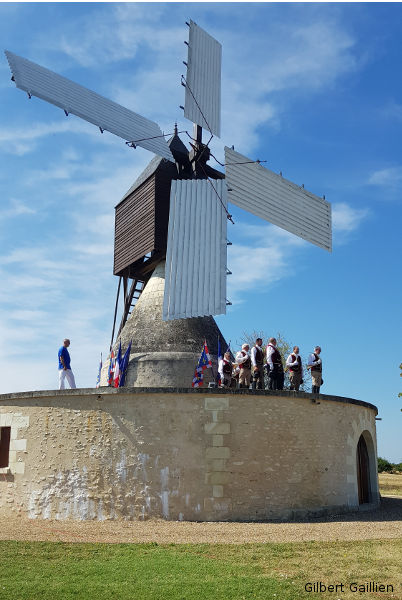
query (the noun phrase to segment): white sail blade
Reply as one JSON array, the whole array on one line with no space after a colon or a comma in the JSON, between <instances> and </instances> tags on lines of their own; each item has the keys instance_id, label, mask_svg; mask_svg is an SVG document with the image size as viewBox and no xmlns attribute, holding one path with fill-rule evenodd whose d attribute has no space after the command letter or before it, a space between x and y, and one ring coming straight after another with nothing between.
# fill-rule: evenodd
<instances>
[{"instance_id":1,"label":"white sail blade","mask_svg":"<svg viewBox=\"0 0 402 600\"><path fill-rule=\"evenodd\" d=\"M253 163L251 159L225 147L226 178L228 189L228 201L245 210L286 230L328 251L332 251L332 230L331 205L324 199L317 196L257 163Z\"/></svg>"},{"instance_id":2,"label":"white sail blade","mask_svg":"<svg viewBox=\"0 0 402 600\"><path fill-rule=\"evenodd\" d=\"M209 180L173 180L171 189L164 299L163 310L163 320L168 320L220 314L226 314L227 244L226 240L227 224L226 208L227 204L226 186L223 180L213 180L213 188Z\"/></svg>"},{"instance_id":3,"label":"white sail blade","mask_svg":"<svg viewBox=\"0 0 402 600\"><path fill-rule=\"evenodd\" d=\"M114 102L39 65L5 50L5 52L16 86L31 95L42 99L61 108L69 114L73 114L97 126L103 131L107 131L165 158L174 162L173 157L158 125L154 122Z\"/></svg>"},{"instance_id":4,"label":"white sail blade","mask_svg":"<svg viewBox=\"0 0 402 600\"><path fill-rule=\"evenodd\" d=\"M220 138L221 116L221 67L222 45L195 23L190 21L187 69L184 117L206 129Z\"/></svg>"}]
</instances>

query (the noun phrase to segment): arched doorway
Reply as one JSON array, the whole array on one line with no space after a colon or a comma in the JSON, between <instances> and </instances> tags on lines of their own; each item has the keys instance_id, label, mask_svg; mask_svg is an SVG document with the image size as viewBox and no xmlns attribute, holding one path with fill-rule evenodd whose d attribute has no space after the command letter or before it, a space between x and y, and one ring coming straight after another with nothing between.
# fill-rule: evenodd
<instances>
[{"instance_id":1,"label":"arched doorway","mask_svg":"<svg viewBox=\"0 0 402 600\"><path fill-rule=\"evenodd\" d=\"M364 437L361 435L358 442L357 449L357 472L358 494L359 504L369 503L371 500L370 472L369 455Z\"/></svg>"}]
</instances>

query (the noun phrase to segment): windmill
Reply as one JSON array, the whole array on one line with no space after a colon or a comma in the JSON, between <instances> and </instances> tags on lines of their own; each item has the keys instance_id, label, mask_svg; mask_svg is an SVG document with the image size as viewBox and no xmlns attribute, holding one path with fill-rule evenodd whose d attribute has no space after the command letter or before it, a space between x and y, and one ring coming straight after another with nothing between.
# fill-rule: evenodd
<instances>
[{"instance_id":1,"label":"windmill","mask_svg":"<svg viewBox=\"0 0 402 600\"><path fill-rule=\"evenodd\" d=\"M262 166L260 162L253 160L225 146L225 174L207 164L211 156L210 143L214 135L220 138L221 116L221 45L195 22L189 21L187 71L181 82L185 89L184 117L193 122L189 152L178 136L177 128L168 143L157 124L43 67L7 51L6 55L12 72L12 80L31 97L36 96L63 109L66 116L73 114L98 126L101 132L108 131L124 139L129 147L141 146L157 155L116 207L114 263L114 272L119 278L114 323L116 319L119 291L123 281L124 307L118 335L122 333L133 306L143 293L144 287L160 263L166 260L162 315L163 322L199 319L225 313L228 302L226 293L227 263L227 221L231 219L229 202L326 250L331 252L331 208L328 202ZM202 142L203 129L210 133L208 143Z\"/></svg>"}]
</instances>

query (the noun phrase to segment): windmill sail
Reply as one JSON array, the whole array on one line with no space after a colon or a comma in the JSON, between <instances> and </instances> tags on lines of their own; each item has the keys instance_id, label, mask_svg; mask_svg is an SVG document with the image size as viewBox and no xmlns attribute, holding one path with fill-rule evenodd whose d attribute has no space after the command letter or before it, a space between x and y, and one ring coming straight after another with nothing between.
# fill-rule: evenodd
<instances>
[{"instance_id":1,"label":"windmill sail","mask_svg":"<svg viewBox=\"0 0 402 600\"><path fill-rule=\"evenodd\" d=\"M220 138L221 116L221 73L222 45L194 22L190 21L185 100L184 117L206 129Z\"/></svg>"},{"instance_id":2,"label":"windmill sail","mask_svg":"<svg viewBox=\"0 0 402 600\"><path fill-rule=\"evenodd\" d=\"M225 147L226 178L228 189L228 201L245 210L282 228L328 251L332 251L331 207L330 203L257 163L252 163L251 159Z\"/></svg>"},{"instance_id":3,"label":"windmill sail","mask_svg":"<svg viewBox=\"0 0 402 600\"><path fill-rule=\"evenodd\" d=\"M174 180L171 187L170 206L163 314L163 320L178 319L226 313L226 292L227 246L226 242L227 220L226 213L227 199L226 186L223 180L213 180L213 187L208 180ZM222 201L217 197L217 191Z\"/></svg>"},{"instance_id":4,"label":"windmill sail","mask_svg":"<svg viewBox=\"0 0 402 600\"><path fill-rule=\"evenodd\" d=\"M114 102L39 65L5 50L6 55L17 87L32 95L42 99L97 126L103 131L107 131L150 151L169 160L174 161L173 157L160 129L156 123Z\"/></svg>"}]
</instances>

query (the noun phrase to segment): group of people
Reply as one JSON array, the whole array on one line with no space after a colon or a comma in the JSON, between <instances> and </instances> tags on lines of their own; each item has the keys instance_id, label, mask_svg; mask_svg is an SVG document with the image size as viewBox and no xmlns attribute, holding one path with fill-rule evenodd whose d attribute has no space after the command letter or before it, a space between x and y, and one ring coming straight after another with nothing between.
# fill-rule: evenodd
<instances>
[{"instance_id":1,"label":"group of people","mask_svg":"<svg viewBox=\"0 0 402 600\"><path fill-rule=\"evenodd\" d=\"M265 373L268 373L268 390L283 390L285 374L285 369L289 371L290 389L298 392L303 382L303 367L298 346L294 346L292 351L286 359L286 366L284 367L281 355L277 347L277 339L271 336L264 352L262 338L257 338L250 352L250 346L246 343L242 345L242 349L237 354L233 363L231 352L227 351L219 362L220 387L235 387L249 389L251 383L253 389L265 389ZM311 373L313 393L319 393L323 382L322 371L321 348L317 345L309 356L307 368Z\"/></svg>"},{"instance_id":2,"label":"group of people","mask_svg":"<svg viewBox=\"0 0 402 600\"><path fill-rule=\"evenodd\" d=\"M249 344L245 343L237 354L233 363L231 351L227 351L219 362L218 370L220 377L220 387L249 389L251 384L253 389L265 389L265 373L268 373L268 390L282 390L284 386L285 370L289 370L290 389L298 392L303 380L303 367L298 346L294 346L292 351L287 358L285 368L277 344L277 339L271 336L264 352L262 338L257 338L250 352ZM59 389L65 389L65 379L69 384L71 388L76 388L74 375L71 369L69 352L70 340L66 338L58 352L59 366ZM317 345L309 356L307 367L311 373L313 393L320 393L320 387L323 383L322 372L321 348Z\"/></svg>"}]
</instances>

